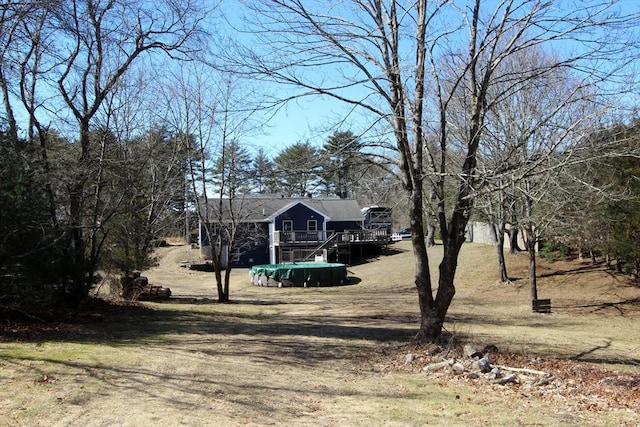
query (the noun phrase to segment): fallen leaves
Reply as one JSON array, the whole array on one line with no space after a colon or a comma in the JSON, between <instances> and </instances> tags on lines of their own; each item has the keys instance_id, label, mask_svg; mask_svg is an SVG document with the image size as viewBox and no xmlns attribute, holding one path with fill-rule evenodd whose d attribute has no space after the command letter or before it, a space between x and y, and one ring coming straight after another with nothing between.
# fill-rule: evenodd
<instances>
[{"instance_id":1,"label":"fallen leaves","mask_svg":"<svg viewBox=\"0 0 640 427\"><path fill-rule=\"evenodd\" d=\"M48 384L56 382L57 380L53 375L43 374L42 376L37 379L36 379L35 383L38 384Z\"/></svg>"},{"instance_id":2,"label":"fallen leaves","mask_svg":"<svg viewBox=\"0 0 640 427\"><path fill-rule=\"evenodd\" d=\"M23 307L19 309L3 306L0 312L0 342L5 341L17 342L28 341L40 341L62 337L66 338L86 334L92 334L89 325L102 322L114 316L134 316L143 311L153 310L149 307L137 302L121 301L107 301L93 297L85 303L82 308L72 309L57 307ZM37 316L31 314L37 312Z\"/></svg>"}]
</instances>

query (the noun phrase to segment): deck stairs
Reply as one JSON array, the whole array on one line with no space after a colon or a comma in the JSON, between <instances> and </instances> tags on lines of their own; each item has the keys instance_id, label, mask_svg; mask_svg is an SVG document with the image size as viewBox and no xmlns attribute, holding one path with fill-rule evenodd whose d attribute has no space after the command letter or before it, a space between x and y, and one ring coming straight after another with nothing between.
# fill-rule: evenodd
<instances>
[{"instance_id":1,"label":"deck stairs","mask_svg":"<svg viewBox=\"0 0 640 427\"><path fill-rule=\"evenodd\" d=\"M308 261L314 257L318 253L327 248L327 255L333 254L338 248L337 242L338 238L338 233L334 232L334 233L330 235L327 239L318 246L311 251L302 261Z\"/></svg>"}]
</instances>

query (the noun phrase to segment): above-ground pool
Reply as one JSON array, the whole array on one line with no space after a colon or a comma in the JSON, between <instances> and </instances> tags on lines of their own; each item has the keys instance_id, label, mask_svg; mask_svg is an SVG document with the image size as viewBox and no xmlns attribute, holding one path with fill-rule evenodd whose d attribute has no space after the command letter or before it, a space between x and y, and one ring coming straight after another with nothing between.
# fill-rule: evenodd
<instances>
[{"instance_id":1,"label":"above-ground pool","mask_svg":"<svg viewBox=\"0 0 640 427\"><path fill-rule=\"evenodd\" d=\"M256 265L251 268L250 277L251 283L260 286L293 287L327 286L344 284L346 282L347 270L345 264L335 263L307 262L309 263L294 263L276 264Z\"/></svg>"}]
</instances>

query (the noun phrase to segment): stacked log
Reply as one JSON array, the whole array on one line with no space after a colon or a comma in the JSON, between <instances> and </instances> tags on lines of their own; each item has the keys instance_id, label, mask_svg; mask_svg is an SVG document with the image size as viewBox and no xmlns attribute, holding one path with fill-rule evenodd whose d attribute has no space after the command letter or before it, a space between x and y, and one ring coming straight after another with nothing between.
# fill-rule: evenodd
<instances>
[{"instance_id":1,"label":"stacked log","mask_svg":"<svg viewBox=\"0 0 640 427\"><path fill-rule=\"evenodd\" d=\"M128 300L148 301L159 300L166 300L170 298L171 294L171 289L162 286L149 284L147 277L141 275L140 271L128 271L121 277L122 293L122 297Z\"/></svg>"}]
</instances>

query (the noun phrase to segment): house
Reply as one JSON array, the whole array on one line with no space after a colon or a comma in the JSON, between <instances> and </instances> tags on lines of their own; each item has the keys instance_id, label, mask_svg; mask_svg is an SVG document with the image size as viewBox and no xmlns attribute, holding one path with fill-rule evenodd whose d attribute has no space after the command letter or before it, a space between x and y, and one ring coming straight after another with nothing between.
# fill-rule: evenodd
<instances>
[{"instance_id":1,"label":"house","mask_svg":"<svg viewBox=\"0 0 640 427\"><path fill-rule=\"evenodd\" d=\"M207 218L213 234L218 237L218 231L225 228L225 224L237 223L236 243L230 255L226 247L225 261L231 256L232 265L238 267L249 267L254 265L317 260L350 263L352 257L379 250L388 244L391 232L391 209L375 207L373 217L369 208L361 208L355 200L331 198L292 198L255 196L234 199L210 200L200 218ZM199 240L202 258L211 259L211 249L207 236L207 228L201 223L199 229Z\"/></svg>"}]
</instances>

